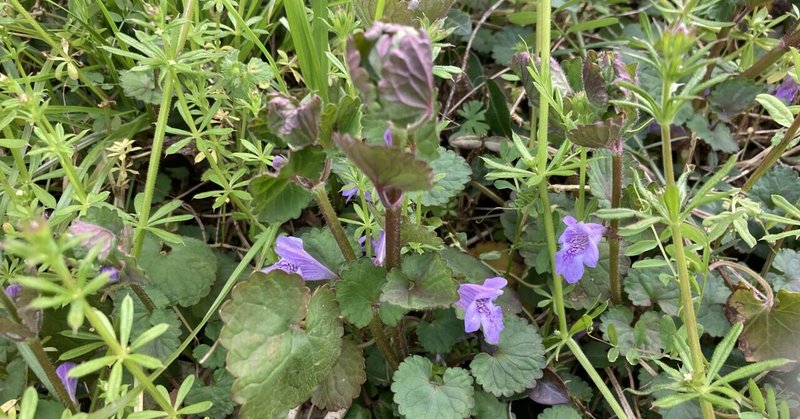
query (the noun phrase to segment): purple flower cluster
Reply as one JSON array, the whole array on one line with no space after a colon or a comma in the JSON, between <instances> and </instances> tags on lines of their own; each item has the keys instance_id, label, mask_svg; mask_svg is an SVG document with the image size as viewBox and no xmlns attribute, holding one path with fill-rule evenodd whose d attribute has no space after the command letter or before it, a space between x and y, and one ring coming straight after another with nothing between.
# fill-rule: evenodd
<instances>
[{"instance_id":1,"label":"purple flower cluster","mask_svg":"<svg viewBox=\"0 0 800 419\"><path fill-rule=\"evenodd\" d=\"M598 246L602 236L605 232L605 228L601 224L578 222L573 216L567 216L563 220L567 227L560 237L559 242L562 246L555 256L556 272L564 277L568 283L576 283L584 274L584 265L590 267L596 267L599 259L599 250Z\"/></svg>"},{"instance_id":2,"label":"purple flower cluster","mask_svg":"<svg viewBox=\"0 0 800 419\"><path fill-rule=\"evenodd\" d=\"M465 332L470 333L482 329L487 343L498 344L501 332L504 328L502 308L492 303L503 293L502 289L507 285L507 280L501 277L493 277L485 280L483 285L475 284L463 284L459 286L458 292L460 299L455 303L465 311Z\"/></svg>"}]
</instances>

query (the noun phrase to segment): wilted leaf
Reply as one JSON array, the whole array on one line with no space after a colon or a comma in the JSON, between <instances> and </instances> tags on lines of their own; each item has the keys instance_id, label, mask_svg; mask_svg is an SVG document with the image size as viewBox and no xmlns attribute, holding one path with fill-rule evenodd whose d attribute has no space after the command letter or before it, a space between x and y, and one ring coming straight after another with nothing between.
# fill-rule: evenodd
<instances>
[{"instance_id":1,"label":"wilted leaf","mask_svg":"<svg viewBox=\"0 0 800 419\"><path fill-rule=\"evenodd\" d=\"M312 396L312 403L320 408L333 411L349 407L354 399L360 394L362 384L366 381L366 376L364 358L360 348L349 339L343 339L342 348L339 358L329 374L319 385Z\"/></svg>"},{"instance_id":2,"label":"wilted leaf","mask_svg":"<svg viewBox=\"0 0 800 419\"><path fill-rule=\"evenodd\" d=\"M471 409L474 405L472 379L467 371L461 368L446 368L440 380L434 379L433 365L430 360L420 356L414 355L405 359L394 374L391 389L394 394L394 400L397 404L400 414L410 419L436 419L451 418L455 419L468 417Z\"/></svg>"},{"instance_id":3,"label":"wilted leaf","mask_svg":"<svg viewBox=\"0 0 800 419\"><path fill-rule=\"evenodd\" d=\"M339 310L333 294L327 286L319 287L311 297L301 277L274 270L268 275L256 272L250 280L237 284L230 299L221 308L220 315L225 325L220 335L220 342L228 351L227 368L236 378L233 387L233 398L242 405L240 416L246 418L276 417L308 399L316 387L330 372L340 355L343 330L339 315Z\"/></svg>"},{"instance_id":4,"label":"wilted leaf","mask_svg":"<svg viewBox=\"0 0 800 419\"><path fill-rule=\"evenodd\" d=\"M770 308L757 299L752 290L740 286L731 294L726 309L726 314L731 323L744 322L744 327L739 339L739 348L744 353L746 361L755 362L780 358L784 358L796 361L800 361L800 299L800 294L783 290L776 292L774 304Z\"/></svg>"},{"instance_id":5,"label":"wilted leaf","mask_svg":"<svg viewBox=\"0 0 800 419\"><path fill-rule=\"evenodd\" d=\"M571 402L568 389L562 379L554 372L548 368L543 370L543 376L537 380L535 387L526 391L529 398L539 404L548 405L566 404Z\"/></svg>"},{"instance_id":6,"label":"wilted leaf","mask_svg":"<svg viewBox=\"0 0 800 419\"><path fill-rule=\"evenodd\" d=\"M504 316L505 327L501 333L496 352L492 355L485 353L479 353L470 364L470 368L478 383L487 391L496 396L510 396L524 391L536 385L538 379L542 377L542 370L546 365L545 350L542 340L535 327L529 324L524 320L515 316Z\"/></svg>"}]
</instances>

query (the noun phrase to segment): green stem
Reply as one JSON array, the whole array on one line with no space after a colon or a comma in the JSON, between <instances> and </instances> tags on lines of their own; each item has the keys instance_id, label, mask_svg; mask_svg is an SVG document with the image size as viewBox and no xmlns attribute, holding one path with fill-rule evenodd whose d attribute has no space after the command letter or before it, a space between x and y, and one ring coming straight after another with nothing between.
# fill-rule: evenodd
<instances>
[{"instance_id":1,"label":"green stem","mask_svg":"<svg viewBox=\"0 0 800 419\"><path fill-rule=\"evenodd\" d=\"M681 317L687 332L688 345L691 352L693 380L697 383L703 383L705 379L705 358L701 349L696 316L691 288L691 284L685 252L681 227L682 222L679 217L680 207L674 206L671 210L671 228L675 257L678 269L678 275L681 306ZM661 121L662 147L664 159L667 189L677 188L672 167L670 121ZM709 402L701 399L700 403L704 418L714 418L713 408Z\"/></svg>"},{"instance_id":2,"label":"green stem","mask_svg":"<svg viewBox=\"0 0 800 419\"><path fill-rule=\"evenodd\" d=\"M624 410L616 399L599 374L594 368L591 362L582 351L579 345L570 337L566 342L569 348L578 361L583 367L595 385L616 415L620 418L628 418Z\"/></svg>"},{"instance_id":3,"label":"green stem","mask_svg":"<svg viewBox=\"0 0 800 419\"><path fill-rule=\"evenodd\" d=\"M542 207L542 212L541 216L544 222L552 277L553 299L553 305L555 314L558 318L559 329L562 339L568 335L567 321L565 312L562 279L560 275L556 273L555 256L557 249L554 224L549 200L546 179L539 184L539 194Z\"/></svg>"},{"instance_id":4,"label":"green stem","mask_svg":"<svg viewBox=\"0 0 800 419\"><path fill-rule=\"evenodd\" d=\"M622 287L619 272L620 240L618 236L619 222L619 218L611 220L608 234L610 258L609 259L609 270L611 297L614 304L622 304ZM612 187L611 208L616 209L620 207L622 182L622 156L621 151L612 153Z\"/></svg>"},{"instance_id":5,"label":"green stem","mask_svg":"<svg viewBox=\"0 0 800 419\"><path fill-rule=\"evenodd\" d=\"M173 78L169 74L165 79L162 99L156 124L156 128L148 166L147 176L145 184L144 194L134 237L133 246L131 254L136 259L141 252L148 223L155 189L155 185L159 167L169 114L173 92Z\"/></svg>"},{"instance_id":6,"label":"green stem","mask_svg":"<svg viewBox=\"0 0 800 419\"><path fill-rule=\"evenodd\" d=\"M742 188L742 192L747 192L767 171L771 169L795 137L800 129L800 113L795 118L782 139L779 144L771 148L769 152L762 162L748 179Z\"/></svg>"},{"instance_id":7,"label":"green stem","mask_svg":"<svg viewBox=\"0 0 800 419\"><path fill-rule=\"evenodd\" d=\"M377 3L374 17L374 21L378 21L382 19L385 6L385 0L377 0Z\"/></svg>"},{"instance_id":8,"label":"green stem","mask_svg":"<svg viewBox=\"0 0 800 419\"><path fill-rule=\"evenodd\" d=\"M576 207L576 213L578 221L585 221L585 192L586 178L587 152L587 147L580 147L580 158L579 181L578 201Z\"/></svg>"},{"instance_id":9,"label":"green stem","mask_svg":"<svg viewBox=\"0 0 800 419\"><path fill-rule=\"evenodd\" d=\"M742 73L742 76L747 78L754 79L760 75L776 62L792 47L797 47L800 43L800 29L797 29L789 34L781 38L777 45L763 56L755 63Z\"/></svg>"},{"instance_id":10,"label":"green stem","mask_svg":"<svg viewBox=\"0 0 800 419\"><path fill-rule=\"evenodd\" d=\"M373 317L369 325L370 332L375 340L377 346L391 370L393 371L397 370L399 363L397 357L389 344L383 329L383 326L378 315L373 313Z\"/></svg>"},{"instance_id":11,"label":"green stem","mask_svg":"<svg viewBox=\"0 0 800 419\"><path fill-rule=\"evenodd\" d=\"M356 255L346 236L346 235L339 221L335 211L331 204L326 191L324 182L311 188L316 200L325 220L339 247L346 261L350 262L356 260Z\"/></svg>"}]
</instances>

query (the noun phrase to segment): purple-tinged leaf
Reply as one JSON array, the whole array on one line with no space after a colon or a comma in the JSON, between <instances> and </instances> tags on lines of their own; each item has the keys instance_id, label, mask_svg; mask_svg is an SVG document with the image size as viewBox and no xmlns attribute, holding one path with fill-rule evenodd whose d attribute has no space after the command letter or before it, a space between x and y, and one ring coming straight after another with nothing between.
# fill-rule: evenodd
<instances>
[{"instance_id":1,"label":"purple-tinged leaf","mask_svg":"<svg viewBox=\"0 0 800 419\"><path fill-rule=\"evenodd\" d=\"M543 376L537 381L535 386L527 391L528 397L535 402L544 405L553 405L570 403L569 391L561 378L554 372L548 368L543 370Z\"/></svg>"},{"instance_id":2,"label":"purple-tinged leaf","mask_svg":"<svg viewBox=\"0 0 800 419\"><path fill-rule=\"evenodd\" d=\"M279 94L272 97L268 105L269 124L276 128L276 134L282 138L294 150L301 149L307 146L316 144L319 135L321 116L321 99L314 94L306 103L298 104L291 98Z\"/></svg>"},{"instance_id":3,"label":"purple-tinged leaf","mask_svg":"<svg viewBox=\"0 0 800 419\"><path fill-rule=\"evenodd\" d=\"M382 78L379 84L380 100L389 117L397 123L417 124L431 117L433 113L433 98L432 51L430 39L423 33L417 36L407 35L400 38L399 42L393 39L396 46L384 53L380 50L387 45L389 40L384 37L378 44L378 53L386 60L381 72Z\"/></svg>"}]
</instances>

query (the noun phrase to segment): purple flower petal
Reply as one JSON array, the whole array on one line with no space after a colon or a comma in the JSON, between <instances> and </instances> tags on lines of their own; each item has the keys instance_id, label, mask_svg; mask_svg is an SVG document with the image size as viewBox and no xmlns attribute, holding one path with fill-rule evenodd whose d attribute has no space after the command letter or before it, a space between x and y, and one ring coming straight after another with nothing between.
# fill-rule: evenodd
<instances>
[{"instance_id":1,"label":"purple flower petal","mask_svg":"<svg viewBox=\"0 0 800 419\"><path fill-rule=\"evenodd\" d=\"M460 284L458 291L460 298L456 304L465 310L465 332L470 333L482 328L487 342L491 344L497 344L500 333L504 327L501 307L494 305L493 301L503 293L502 288L507 285L507 281L500 277L493 277L485 280L483 285L475 284Z\"/></svg>"},{"instance_id":2,"label":"purple flower petal","mask_svg":"<svg viewBox=\"0 0 800 419\"><path fill-rule=\"evenodd\" d=\"M390 128L387 128L384 133L384 140L386 145L388 146L392 146L393 144L393 140L392 133Z\"/></svg>"},{"instance_id":3,"label":"purple flower petal","mask_svg":"<svg viewBox=\"0 0 800 419\"><path fill-rule=\"evenodd\" d=\"M374 256L373 259L373 263L377 266L383 266L386 256L386 241L385 232L381 231L379 234L378 239L372 242Z\"/></svg>"},{"instance_id":4,"label":"purple flower petal","mask_svg":"<svg viewBox=\"0 0 800 419\"><path fill-rule=\"evenodd\" d=\"M336 274L319 262L304 249L302 239L294 237L283 236L276 239L276 247L275 251L281 258L278 262L262 270L265 274L273 270L278 269L282 270L288 273L296 273L301 276L304 280L311 281L317 280L334 279L339 278Z\"/></svg>"},{"instance_id":5,"label":"purple flower petal","mask_svg":"<svg viewBox=\"0 0 800 419\"><path fill-rule=\"evenodd\" d=\"M66 362L59 365L56 369L56 373L64 386L69 396L73 403L77 403L76 394L78 379L74 377L71 377L67 374L77 365L72 362Z\"/></svg>"},{"instance_id":6,"label":"purple flower petal","mask_svg":"<svg viewBox=\"0 0 800 419\"><path fill-rule=\"evenodd\" d=\"M110 284L115 283L119 281L119 272L115 267L111 266L102 266L99 272L100 273L106 273L109 275L109 279L108 283Z\"/></svg>"},{"instance_id":7,"label":"purple flower petal","mask_svg":"<svg viewBox=\"0 0 800 419\"><path fill-rule=\"evenodd\" d=\"M289 160L285 157L281 155L278 155L274 156L272 161L272 165L276 170L280 170L288 161Z\"/></svg>"},{"instance_id":8,"label":"purple flower petal","mask_svg":"<svg viewBox=\"0 0 800 419\"><path fill-rule=\"evenodd\" d=\"M790 76L786 76L781 83L774 91L774 95L786 103L791 104L794 100L800 91L800 85Z\"/></svg>"},{"instance_id":9,"label":"purple flower petal","mask_svg":"<svg viewBox=\"0 0 800 419\"><path fill-rule=\"evenodd\" d=\"M584 266L596 267L599 259L599 243L606 229L601 224L579 222L570 216L566 216L563 220L567 227L558 240L562 247L555 255L556 273L562 275L568 283L575 283L583 277L585 271Z\"/></svg>"},{"instance_id":10,"label":"purple flower petal","mask_svg":"<svg viewBox=\"0 0 800 419\"><path fill-rule=\"evenodd\" d=\"M342 189L341 191L341 195L346 198L346 202L348 202L358 194L359 189L356 185L346 189Z\"/></svg>"},{"instance_id":11,"label":"purple flower petal","mask_svg":"<svg viewBox=\"0 0 800 419\"><path fill-rule=\"evenodd\" d=\"M10 299L12 300L16 300L23 287L19 284L12 284L14 285L10 285L5 288L5 292Z\"/></svg>"}]
</instances>

